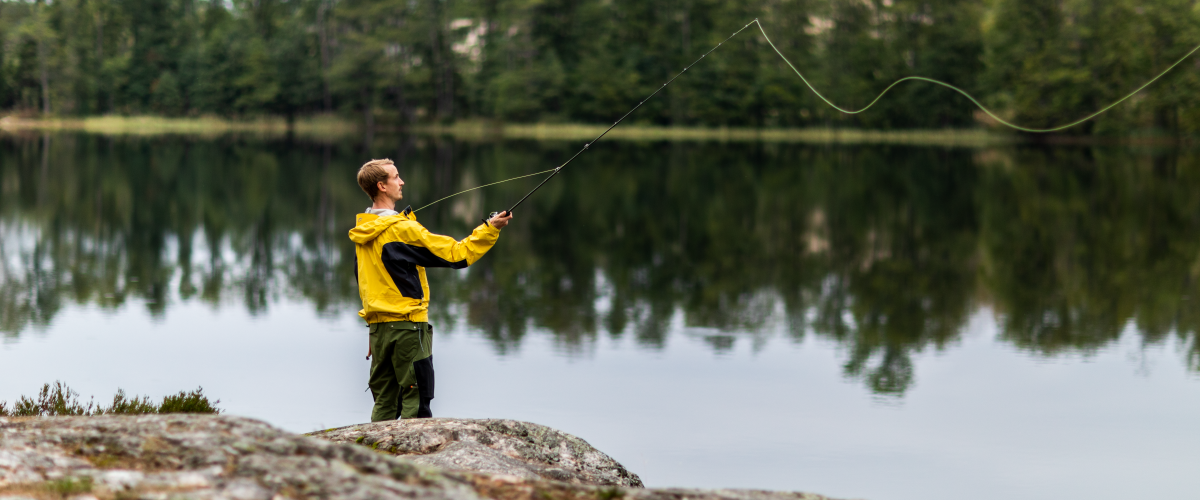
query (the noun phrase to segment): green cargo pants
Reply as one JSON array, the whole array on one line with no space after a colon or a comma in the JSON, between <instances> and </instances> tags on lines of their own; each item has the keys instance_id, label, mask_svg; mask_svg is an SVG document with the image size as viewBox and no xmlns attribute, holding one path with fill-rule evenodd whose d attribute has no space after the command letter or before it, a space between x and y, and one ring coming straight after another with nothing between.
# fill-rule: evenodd
<instances>
[{"instance_id":1,"label":"green cargo pants","mask_svg":"<svg viewBox=\"0 0 1200 500\"><path fill-rule=\"evenodd\" d=\"M369 386L375 401L371 417L372 422L402 418L427 418L432 416L428 402L433 399L434 386L432 360L432 326L424 322L399 321L369 324L369 339L372 356L370 369Z\"/></svg>"}]
</instances>

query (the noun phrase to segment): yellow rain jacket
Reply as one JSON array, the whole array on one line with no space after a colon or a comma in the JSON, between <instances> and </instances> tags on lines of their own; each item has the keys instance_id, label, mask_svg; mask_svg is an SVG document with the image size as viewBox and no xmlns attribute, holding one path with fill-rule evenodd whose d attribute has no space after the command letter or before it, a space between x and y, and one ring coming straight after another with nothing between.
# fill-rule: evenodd
<instances>
[{"instance_id":1,"label":"yellow rain jacket","mask_svg":"<svg viewBox=\"0 0 1200 500\"><path fill-rule=\"evenodd\" d=\"M368 324L395 321L427 322L428 318L429 291L425 267L464 268L480 259L497 241L500 230L487 224L480 225L465 239L457 241L447 236L433 234L416 221L415 215L408 209L396 215L380 216L364 213L357 215L356 227L349 231L349 238L356 244L357 276L363 307L359 314Z\"/></svg>"}]
</instances>

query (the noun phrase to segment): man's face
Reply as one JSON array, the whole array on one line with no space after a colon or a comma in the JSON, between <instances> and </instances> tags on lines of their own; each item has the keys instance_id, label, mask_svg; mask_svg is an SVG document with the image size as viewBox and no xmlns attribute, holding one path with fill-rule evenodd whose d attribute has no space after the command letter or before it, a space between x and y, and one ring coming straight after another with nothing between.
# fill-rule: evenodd
<instances>
[{"instance_id":1,"label":"man's face","mask_svg":"<svg viewBox=\"0 0 1200 500\"><path fill-rule=\"evenodd\" d=\"M379 190L381 196L385 196L393 202L396 202L402 199L402 188L405 182L398 176L398 172L395 165L383 165L383 167L388 173L388 181L378 183Z\"/></svg>"}]
</instances>

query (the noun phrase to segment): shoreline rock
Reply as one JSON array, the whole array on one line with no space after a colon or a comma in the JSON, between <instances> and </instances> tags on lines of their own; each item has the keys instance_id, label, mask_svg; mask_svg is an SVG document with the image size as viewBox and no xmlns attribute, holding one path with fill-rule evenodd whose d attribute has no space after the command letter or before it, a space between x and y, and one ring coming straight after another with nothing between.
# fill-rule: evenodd
<instances>
[{"instance_id":1,"label":"shoreline rock","mask_svg":"<svg viewBox=\"0 0 1200 500\"><path fill-rule=\"evenodd\" d=\"M397 420L357 425L317 432L307 435L336 442L360 444L382 452L406 457L417 463L444 469L513 476L525 479L544 479L576 484L643 488L641 479L613 459L578 437L541 425L511 420L489 419L438 419Z\"/></svg>"},{"instance_id":2,"label":"shoreline rock","mask_svg":"<svg viewBox=\"0 0 1200 500\"><path fill-rule=\"evenodd\" d=\"M289 498L453 500L829 500L816 494L739 490L645 489L635 475L579 438L535 424L495 420L475 421L446 419L441 429L437 422L397 426L395 422L362 425L324 431L331 439L292 434L244 417L176 414L170 415L0 418L0 499L148 500L187 499L271 500ZM418 460L436 463L455 456L477 459L489 468L497 463L515 467L516 474L495 474L433 467ZM396 455L344 440L355 435L389 440L396 449L429 450L425 455ZM555 467L563 472L565 480L545 479ZM456 449L468 450L456 456Z\"/></svg>"}]
</instances>

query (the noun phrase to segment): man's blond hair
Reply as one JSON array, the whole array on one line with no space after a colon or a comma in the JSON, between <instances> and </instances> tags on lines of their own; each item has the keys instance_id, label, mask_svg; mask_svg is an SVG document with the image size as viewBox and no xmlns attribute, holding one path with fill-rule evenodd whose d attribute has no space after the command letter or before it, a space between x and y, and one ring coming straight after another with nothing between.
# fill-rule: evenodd
<instances>
[{"instance_id":1,"label":"man's blond hair","mask_svg":"<svg viewBox=\"0 0 1200 500\"><path fill-rule=\"evenodd\" d=\"M364 164L357 173L357 182L364 191L373 201L379 193L378 182L387 182L389 174L383 167L386 165L395 165L392 160L384 158L385 159L374 159Z\"/></svg>"}]
</instances>

